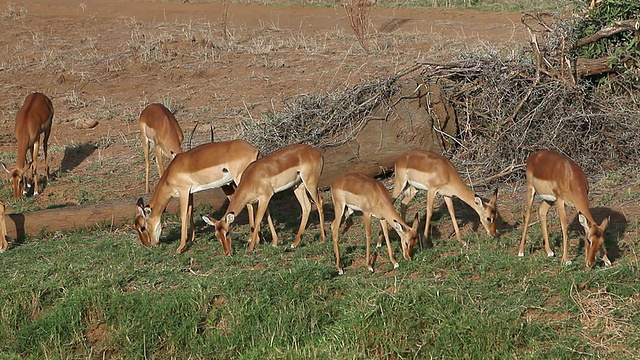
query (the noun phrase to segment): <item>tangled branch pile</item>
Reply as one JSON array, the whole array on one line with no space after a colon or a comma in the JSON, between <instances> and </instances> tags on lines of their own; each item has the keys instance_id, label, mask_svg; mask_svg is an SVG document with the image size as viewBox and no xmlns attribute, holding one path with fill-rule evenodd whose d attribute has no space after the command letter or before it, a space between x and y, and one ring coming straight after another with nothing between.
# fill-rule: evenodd
<instances>
[{"instance_id":1,"label":"tangled branch pile","mask_svg":"<svg viewBox=\"0 0 640 360\"><path fill-rule=\"evenodd\" d=\"M639 70L627 59L624 67L606 60L603 68L600 58L597 66L577 56L580 42L588 46L605 38L599 29L576 36L578 27L584 30L584 21L557 19L547 13L523 16L523 23L531 33L531 43L509 57L494 51L475 52L462 55L460 60L447 63L423 63L387 79L367 81L341 93L299 96L286 101L281 111L268 114L265 121L241 124L239 133L267 153L291 143L305 143L320 147L339 145L353 138L367 121L372 111L381 104L393 111L388 101L398 89L398 80L405 76L420 76L425 83L437 82L457 111L459 133L449 154L461 168L472 169L478 173L470 175L473 179L499 180L524 177L523 167L530 152L543 148L555 150L572 158L590 175L602 174L605 170L640 166L640 84L634 82ZM634 36L625 35L637 47L640 42L637 27ZM600 7L618 0L601 0ZM593 11L583 16L594 16Z\"/></svg>"},{"instance_id":2,"label":"tangled branch pile","mask_svg":"<svg viewBox=\"0 0 640 360\"><path fill-rule=\"evenodd\" d=\"M393 94L398 91L397 77L392 77L385 79L378 79L370 81L363 81L355 87L336 93L316 95L301 95L285 100L283 107L277 112L273 111L266 114L265 119L256 123L239 123L237 131L241 136L260 148L263 154L267 154L277 149L290 144L304 143L320 148L340 145L352 139L368 121L371 113L379 104L388 103Z\"/></svg>"},{"instance_id":3,"label":"tangled branch pile","mask_svg":"<svg viewBox=\"0 0 640 360\"><path fill-rule=\"evenodd\" d=\"M555 19L550 13L523 16L523 22L531 34L530 49L525 48L515 57L506 59L497 53L466 54L463 60L447 64L424 64L422 74L425 79L441 81L450 95L461 121L460 145L453 156L461 163L465 163L481 172L480 177L488 177L525 163L529 152L542 148L552 149L570 156L588 172L598 174L607 169L640 165L640 105L638 75L638 66L626 61L626 68L606 60L603 68L601 58L588 59L570 55L579 53L579 43L589 47L596 41L592 34L584 32L585 21ZM640 5L626 1L627 6L633 7L637 25L640 14ZM635 45L640 42L639 31L635 29L635 38L628 37ZM592 24L595 12L586 12L585 16ZM603 0L595 6L610 6L612 1ZM619 50L622 46L616 38L611 40ZM600 29L592 28L591 33L604 34ZM605 29L609 29L611 24L603 24Z\"/></svg>"}]
</instances>

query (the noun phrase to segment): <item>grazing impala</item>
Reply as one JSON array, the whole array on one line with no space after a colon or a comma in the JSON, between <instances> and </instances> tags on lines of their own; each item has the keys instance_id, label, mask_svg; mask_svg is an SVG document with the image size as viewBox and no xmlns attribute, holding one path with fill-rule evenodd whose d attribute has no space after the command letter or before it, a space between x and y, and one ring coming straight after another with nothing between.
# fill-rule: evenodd
<instances>
[{"instance_id":1,"label":"grazing impala","mask_svg":"<svg viewBox=\"0 0 640 360\"><path fill-rule=\"evenodd\" d=\"M0 201L0 253L6 251L8 247L8 243L6 239L7 235L6 223L5 220L6 212L4 204Z\"/></svg>"},{"instance_id":2,"label":"grazing impala","mask_svg":"<svg viewBox=\"0 0 640 360\"><path fill-rule=\"evenodd\" d=\"M307 191L317 206L322 241L325 241L323 203L318 191L318 184L324 163L322 155L319 151L307 145L299 144L285 147L274 152L256 161L249 165L242 176L242 180L238 186L222 219L218 220L203 216L204 221L215 227L216 235L222 243L225 254L229 255L231 251L231 241L230 226L245 205L257 203L257 209L253 226L250 233L250 241L247 251L252 251L258 241L261 221L268 209L268 204L272 196L276 193L294 187L294 193L302 209L302 214L299 229L295 239L291 245L292 249L300 244L311 210L311 203L306 193ZM268 217L273 246L277 246L278 238L273 224Z\"/></svg>"},{"instance_id":3,"label":"grazing impala","mask_svg":"<svg viewBox=\"0 0 640 360\"><path fill-rule=\"evenodd\" d=\"M145 159L146 193L150 193L149 176L149 152L151 144L154 144L157 166L160 177L164 170L163 154L170 159L174 156L182 152L181 146L184 136L180 127L173 114L163 105L158 103L154 103L147 106L140 115L139 124Z\"/></svg>"},{"instance_id":4,"label":"grazing impala","mask_svg":"<svg viewBox=\"0 0 640 360\"><path fill-rule=\"evenodd\" d=\"M403 256L407 261L411 259L413 249L417 242L417 235L418 217L414 220L412 228L408 226L397 212L393 205L393 201L388 191L382 183L362 173L347 173L335 179L331 186L331 191L335 214L335 218L331 225L334 251L338 271L341 276L343 271L340 259L338 241L338 234L341 222L346 208L345 219L355 211L362 211L366 235L366 260L369 271L374 272L373 264L370 258L371 228L371 215L379 219L386 242L389 258L396 269L399 265L394 257L389 238L387 222L391 223L393 227L400 236Z\"/></svg>"},{"instance_id":5,"label":"grazing impala","mask_svg":"<svg viewBox=\"0 0 640 360\"><path fill-rule=\"evenodd\" d=\"M17 154L16 165L13 170L9 170L3 162L2 167L10 174L13 187L14 198L18 199L23 195L27 195L29 187L33 184L34 188L34 195L38 195L37 160L39 148L40 135L43 134L43 146L45 165L46 179L49 180L48 149L48 144L54 112L52 102L46 95L37 92L31 94L26 97L24 103L17 113L14 136L17 140ZM29 163L27 159L27 154L29 152L31 159Z\"/></svg>"},{"instance_id":6,"label":"grazing impala","mask_svg":"<svg viewBox=\"0 0 640 360\"><path fill-rule=\"evenodd\" d=\"M259 150L247 142L242 140L229 141L203 144L188 151L177 155L168 165L150 199L149 204L145 206L142 198L138 199L137 204L138 214L135 220L135 227L141 242L145 245L157 245L162 230L161 217L170 199L174 197L180 197L181 231L180 245L177 250L178 254L186 249L188 224L190 228L190 241L194 241L195 235L193 224L193 193L208 189L222 187L228 197L232 191L224 186L238 184L248 164L257 159Z\"/></svg>"},{"instance_id":7,"label":"grazing impala","mask_svg":"<svg viewBox=\"0 0 640 360\"><path fill-rule=\"evenodd\" d=\"M543 201L540 205L538 211L541 224L545 249L549 257L554 257L554 253L549 246L547 223L547 214L552 204L556 203L562 229L563 243L563 253L562 260L566 265L571 263L568 257L568 226L566 218L565 203L573 205L579 213L578 218L586 233L587 241L585 245L586 255L585 259L587 268L592 266L595 261L595 255L599 250L605 264L609 267L611 263L607 256L604 244L603 233L609 222L607 217L599 226L594 220L589 210L588 189L588 182L584 173L577 164L567 157L556 152L545 150L540 150L528 156L526 171L527 202L524 217L524 226L518 254L520 257L524 256L524 250L526 235L535 193L539 195Z\"/></svg>"},{"instance_id":8,"label":"grazing impala","mask_svg":"<svg viewBox=\"0 0 640 360\"><path fill-rule=\"evenodd\" d=\"M401 155L395 163L395 182L392 195L395 200L403 193L404 197L401 202L401 215L404 220L407 205L416 194L418 190L427 190L426 222L424 232L425 239L427 238L434 205L434 199L437 194L442 194L452 220L457 240L461 243L466 245L461 237L454 209L453 196L457 197L466 203L479 215L480 221L489 235L493 237L497 236L496 225L496 214L497 188L488 202L475 195L461 179L453 164L446 158L425 151L415 150L410 150Z\"/></svg>"}]
</instances>

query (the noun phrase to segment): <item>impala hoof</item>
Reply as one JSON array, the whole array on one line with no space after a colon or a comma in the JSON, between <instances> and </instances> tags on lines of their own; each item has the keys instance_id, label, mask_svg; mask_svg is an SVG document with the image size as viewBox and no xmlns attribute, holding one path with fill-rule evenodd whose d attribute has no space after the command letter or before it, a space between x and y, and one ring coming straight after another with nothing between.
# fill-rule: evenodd
<instances>
[{"instance_id":1,"label":"impala hoof","mask_svg":"<svg viewBox=\"0 0 640 360\"><path fill-rule=\"evenodd\" d=\"M524 257L524 253L523 252L519 252L518 255L518 257Z\"/></svg>"},{"instance_id":2,"label":"impala hoof","mask_svg":"<svg viewBox=\"0 0 640 360\"><path fill-rule=\"evenodd\" d=\"M555 253L552 251L547 253L548 257L555 257Z\"/></svg>"},{"instance_id":3,"label":"impala hoof","mask_svg":"<svg viewBox=\"0 0 640 360\"><path fill-rule=\"evenodd\" d=\"M399 268L399 264L397 263L394 264L394 269L395 269Z\"/></svg>"},{"instance_id":4,"label":"impala hoof","mask_svg":"<svg viewBox=\"0 0 640 360\"><path fill-rule=\"evenodd\" d=\"M572 264L572 261L570 260L568 260L563 263L565 264L563 265L568 266Z\"/></svg>"}]
</instances>

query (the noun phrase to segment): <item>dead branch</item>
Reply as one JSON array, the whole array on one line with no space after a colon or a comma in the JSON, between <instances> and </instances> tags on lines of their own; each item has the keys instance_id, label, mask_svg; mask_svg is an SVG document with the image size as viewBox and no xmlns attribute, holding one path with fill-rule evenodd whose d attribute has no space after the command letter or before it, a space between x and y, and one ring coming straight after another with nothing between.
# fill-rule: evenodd
<instances>
[{"instance_id":1,"label":"dead branch","mask_svg":"<svg viewBox=\"0 0 640 360\"><path fill-rule=\"evenodd\" d=\"M604 38L610 37L621 32L639 30L640 28L640 19L635 20L628 20L616 22L611 26L602 29L592 35L585 37L581 39L576 42L576 47L579 47L587 45Z\"/></svg>"}]
</instances>

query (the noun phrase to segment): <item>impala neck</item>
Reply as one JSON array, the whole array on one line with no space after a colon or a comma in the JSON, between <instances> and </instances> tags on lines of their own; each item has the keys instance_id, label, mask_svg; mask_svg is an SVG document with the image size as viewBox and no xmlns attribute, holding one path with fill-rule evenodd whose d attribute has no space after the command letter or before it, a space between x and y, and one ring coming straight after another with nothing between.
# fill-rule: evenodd
<instances>
[{"instance_id":1,"label":"impala neck","mask_svg":"<svg viewBox=\"0 0 640 360\"><path fill-rule=\"evenodd\" d=\"M152 209L150 217L150 221L159 221L167 206L169 202L172 197L172 189L162 177L159 182L150 200L149 201L148 206Z\"/></svg>"},{"instance_id":2,"label":"impala neck","mask_svg":"<svg viewBox=\"0 0 640 360\"><path fill-rule=\"evenodd\" d=\"M475 201L476 194L460 179L459 182L455 188L456 192L451 192L448 194L443 194L450 197L455 195L458 198L464 202L472 208L477 212L479 211L478 206Z\"/></svg>"},{"instance_id":3,"label":"impala neck","mask_svg":"<svg viewBox=\"0 0 640 360\"><path fill-rule=\"evenodd\" d=\"M17 151L16 168L21 169L25 166L26 160L26 154L29 147L28 144L29 146L27 139L21 139L19 138L18 142ZM35 157L38 154L34 154Z\"/></svg>"}]
</instances>

